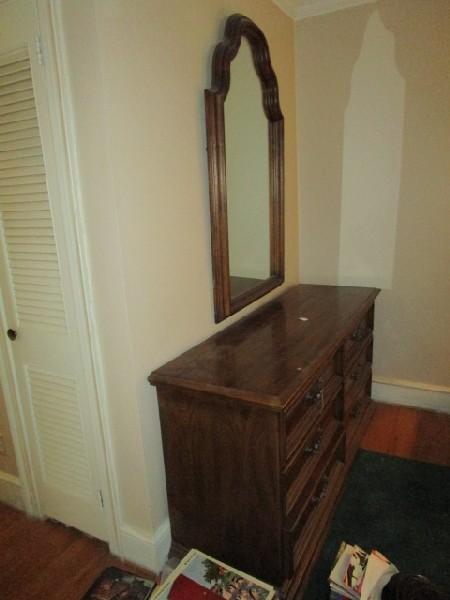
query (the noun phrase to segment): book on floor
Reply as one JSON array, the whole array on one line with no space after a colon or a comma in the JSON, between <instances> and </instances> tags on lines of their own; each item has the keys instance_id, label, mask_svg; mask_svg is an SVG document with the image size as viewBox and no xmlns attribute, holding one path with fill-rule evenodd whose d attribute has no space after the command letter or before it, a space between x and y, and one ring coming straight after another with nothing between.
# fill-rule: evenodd
<instances>
[{"instance_id":1,"label":"book on floor","mask_svg":"<svg viewBox=\"0 0 450 600\"><path fill-rule=\"evenodd\" d=\"M342 542L336 557L335 562L329 577L330 587L330 600L380 600L382 590L389 580L399 570L390 561L375 549L368 553L357 545L353 545Z\"/></svg>"},{"instance_id":2,"label":"book on floor","mask_svg":"<svg viewBox=\"0 0 450 600\"><path fill-rule=\"evenodd\" d=\"M157 587L152 595L152 600L216 600L222 598L234 598L238 599L251 598L255 600L271 600L274 596L275 591L273 587L249 575L231 567L193 548L180 562L178 566L171 572L163 583Z\"/></svg>"},{"instance_id":3,"label":"book on floor","mask_svg":"<svg viewBox=\"0 0 450 600\"><path fill-rule=\"evenodd\" d=\"M124 600L128 599L139 600L148 600L156 583L153 581L116 567L108 567L103 571L83 598L83 600Z\"/></svg>"}]
</instances>

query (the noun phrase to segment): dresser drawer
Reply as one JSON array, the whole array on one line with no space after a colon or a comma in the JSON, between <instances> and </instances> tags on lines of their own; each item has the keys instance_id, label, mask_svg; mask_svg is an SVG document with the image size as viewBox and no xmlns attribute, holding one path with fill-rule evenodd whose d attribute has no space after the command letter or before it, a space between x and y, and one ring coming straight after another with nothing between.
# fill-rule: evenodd
<instances>
[{"instance_id":1,"label":"dresser drawer","mask_svg":"<svg viewBox=\"0 0 450 600\"><path fill-rule=\"evenodd\" d=\"M305 439L286 467L284 475L284 487L286 491L285 514L291 516L297 511L304 500L303 493L305 487L315 481L323 468L323 461L328 459L343 431L342 423L334 419L332 405L325 416Z\"/></svg>"},{"instance_id":2,"label":"dresser drawer","mask_svg":"<svg viewBox=\"0 0 450 600\"><path fill-rule=\"evenodd\" d=\"M330 470L336 461L344 461L345 455L345 433L340 425L337 424L329 444L322 453L314 471L302 486L298 495L292 499L290 510L286 514L286 520L287 528L296 540L303 526L302 523L306 522L308 515L318 501L318 496L325 496L326 481Z\"/></svg>"},{"instance_id":3,"label":"dresser drawer","mask_svg":"<svg viewBox=\"0 0 450 600\"><path fill-rule=\"evenodd\" d=\"M318 455L325 445L325 440L324 435L329 425L333 423L335 419L337 410L335 406L337 398L331 401L326 403L324 409L318 416L312 427L304 435L299 438L299 442L296 448L287 461L284 469L286 485L289 486L296 475L304 465ZM339 404L341 404L343 394L340 394Z\"/></svg>"},{"instance_id":4,"label":"dresser drawer","mask_svg":"<svg viewBox=\"0 0 450 600\"><path fill-rule=\"evenodd\" d=\"M354 398L366 384L368 379L371 379L372 375L372 363L365 361L354 367L351 374L346 377L344 383L345 395L344 414L347 414L351 404L354 402Z\"/></svg>"},{"instance_id":5,"label":"dresser drawer","mask_svg":"<svg viewBox=\"0 0 450 600\"><path fill-rule=\"evenodd\" d=\"M335 361L331 360L321 374L314 382L307 391L295 399L291 404L285 417L286 429L286 458L289 460L293 454L298 448L303 439L322 415L326 413L342 386L342 377L336 374Z\"/></svg>"},{"instance_id":6,"label":"dresser drawer","mask_svg":"<svg viewBox=\"0 0 450 600\"><path fill-rule=\"evenodd\" d=\"M292 553L293 567L300 577L306 571L318 545L323 539L323 530L331 518L336 506L336 501L342 487L345 466L341 461L336 461L332 467L328 479L328 484L326 494L320 501L294 545Z\"/></svg>"},{"instance_id":7,"label":"dresser drawer","mask_svg":"<svg viewBox=\"0 0 450 600\"><path fill-rule=\"evenodd\" d=\"M369 340L372 340L373 314L370 310L358 324L356 328L352 332L345 340L343 348L343 371L346 375L352 367L354 362L366 344L370 343Z\"/></svg>"},{"instance_id":8,"label":"dresser drawer","mask_svg":"<svg viewBox=\"0 0 450 600\"><path fill-rule=\"evenodd\" d=\"M336 476L342 470L345 453L345 434L342 429L338 429L333 437L332 446L328 447L316 469L316 476L310 478L287 517L287 551L292 560L303 543L304 535L309 526L327 503L327 498L335 492L334 480Z\"/></svg>"}]
</instances>

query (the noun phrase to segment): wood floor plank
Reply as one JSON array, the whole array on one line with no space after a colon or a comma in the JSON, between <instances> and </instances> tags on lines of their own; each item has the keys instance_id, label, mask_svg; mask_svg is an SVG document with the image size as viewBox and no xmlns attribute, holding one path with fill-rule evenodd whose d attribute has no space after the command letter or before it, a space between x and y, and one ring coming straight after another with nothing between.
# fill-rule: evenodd
<instances>
[{"instance_id":1,"label":"wood floor plank","mask_svg":"<svg viewBox=\"0 0 450 600\"><path fill-rule=\"evenodd\" d=\"M444 414L440 414L436 418L436 413L430 412L425 412L420 422L417 434L414 458L438 464L450 466L450 415Z\"/></svg>"},{"instance_id":2,"label":"wood floor plank","mask_svg":"<svg viewBox=\"0 0 450 600\"><path fill-rule=\"evenodd\" d=\"M446 466L450 466L450 415L445 413L416 409L411 407L390 405L377 403L373 418L361 443L361 447L365 449L390 454L396 456L424 461Z\"/></svg>"},{"instance_id":3,"label":"wood floor plank","mask_svg":"<svg viewBox=\"0 0 450 600\"><path fill-rule=\"evenodd\" d=\"M98 576L107 567L113 565L153 579L154 575L139 567L123 562L109 553L107 545L103 542L89 537L74 529L55 522L34 520L11 508L0 504L0 598L11 600L80 600Z\"/></svg>"}]
</instances>

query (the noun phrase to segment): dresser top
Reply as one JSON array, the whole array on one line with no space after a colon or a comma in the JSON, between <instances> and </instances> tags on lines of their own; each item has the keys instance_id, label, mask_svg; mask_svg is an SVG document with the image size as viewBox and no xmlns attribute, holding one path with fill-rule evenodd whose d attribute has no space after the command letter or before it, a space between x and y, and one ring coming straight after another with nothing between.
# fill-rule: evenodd
<instances>
[{"instance_id":1,"label":"dresser top","mask_svg":"<svg viewBox=\"0 0 450 600\"><path fill-rule=\"evenodd\" d=\"M374 301L379 290L373 288L308 285L303 284L288 289L283 294L227 328L219 332L152 372L148 380L155 385L170 385L182 388L212 393L233 398L237 398L277 409L283 407L289 400L291 396L309 383L319 367L332 356L345 337L350 334Z\"/></svg>"}]
</instances>

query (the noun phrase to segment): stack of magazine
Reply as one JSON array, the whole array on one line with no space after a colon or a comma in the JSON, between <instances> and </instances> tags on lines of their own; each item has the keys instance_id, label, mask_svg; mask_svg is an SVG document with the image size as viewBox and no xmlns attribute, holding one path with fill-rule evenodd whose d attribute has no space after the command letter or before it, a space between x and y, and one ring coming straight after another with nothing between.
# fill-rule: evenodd
<instances>
[{"instance_id":1,"label":"stack of magazine","mask_svg":"<svg viewBox=\"0 0 450 600\"><path fill-rule=\"evenodd\" d=\"M331 591L329 600L380 600L382 591L384 587L398 570L389 560L375 549L368 553L358 546L343 542L340 547L332 570L329 578Z\"/></svg>"},{"instance_id":2,"label":"stack of magazine","mask_svg":"<svg viewBox=\"0 0 450 600\"><path fill-rule=\"evenodd\" d=\"M198 551L193 549L184 557L176 568L170 573L165 581L155 589L150 600L216 600L221 598L232 599L244 599L251 598L255 600L270 600L274 598L274 588L258 580Z\"/></svg>"}]
</instances>

